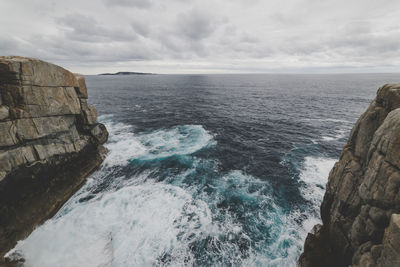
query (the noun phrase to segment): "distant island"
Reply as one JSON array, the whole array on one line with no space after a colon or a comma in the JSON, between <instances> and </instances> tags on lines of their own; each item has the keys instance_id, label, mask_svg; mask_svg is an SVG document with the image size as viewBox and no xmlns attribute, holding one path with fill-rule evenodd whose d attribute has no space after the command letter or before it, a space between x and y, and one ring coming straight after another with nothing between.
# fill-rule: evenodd
<instances>
[{"instance_id":1,"label":"distant island","mask_svg":"<svg viewBox=\"0 0 400 267\"><path fill-rule=\"evenodd\" d=\"M114 73L103 73L98 75L157 75L154 73L150 73L134 72L118 72Z\"/></svg>"}]
</instances>

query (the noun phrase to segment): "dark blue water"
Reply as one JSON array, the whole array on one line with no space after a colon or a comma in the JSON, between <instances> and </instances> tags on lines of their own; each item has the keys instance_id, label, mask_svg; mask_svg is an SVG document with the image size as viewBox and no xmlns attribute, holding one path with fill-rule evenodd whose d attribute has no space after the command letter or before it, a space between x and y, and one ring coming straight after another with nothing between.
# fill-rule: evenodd
<instances>
[{"instance_id":1,"label":"dark blue water","mask_svg":"<svg viewBox=\"0 0 400 267\"><path fill-rule=\"evenodd\" d=\"M58 214L16 247L33 266L186 266L294 266L301 251L306 234L319 219L319 208L328 174L347 139L350 129L374 97L379 86L389 82L398 82L399 76L392 74L361 74L357 75L163 75L141 76L88 76L89 101L98 108L101 121L107 126L111 136L107 146L110 151L101 170L95 173L86 185L62 208Z\"/></svg>"}]
</instances>

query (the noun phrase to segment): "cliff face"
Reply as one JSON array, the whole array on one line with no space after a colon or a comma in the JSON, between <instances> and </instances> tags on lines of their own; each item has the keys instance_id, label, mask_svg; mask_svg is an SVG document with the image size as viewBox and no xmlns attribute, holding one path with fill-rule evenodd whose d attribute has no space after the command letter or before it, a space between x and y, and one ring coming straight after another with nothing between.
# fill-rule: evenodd
<instances>
[{"instance_id":1,"label":"cliff face","mask_svg":"<svg viewBox=\"0 0 400 267\"><path fill-rule=\"evenodd\" d=\"M106 150L102 145L108 139L108 133L103 124L97 123L97 113L96 108L86 103L88 96L84 77L70 72L58 66L35 59L18 57L0 57L0 262L6 252L15 245L16 241L25 237L39 224L54 214L61 206L82 184L85 178L99 166L104 158Z\"/></svg>"},{"instance_id":2,"label":"cliff face","mask_svg":"<svg viewBox=\"0 0 400 267\"><path fill-rule=\"evenodd\" d=\"M300 266L400 266L400 214L400 183L400 85L389 84L379 88L376 97L366 111L357 122L352 130L347 144L344 148L340 159L331 171L329 177L325 195L321 208L321 214L323 225L314 227L313 233L308 234L305 244L304 251L299 260Z\"/></svg>"}]
</instances>

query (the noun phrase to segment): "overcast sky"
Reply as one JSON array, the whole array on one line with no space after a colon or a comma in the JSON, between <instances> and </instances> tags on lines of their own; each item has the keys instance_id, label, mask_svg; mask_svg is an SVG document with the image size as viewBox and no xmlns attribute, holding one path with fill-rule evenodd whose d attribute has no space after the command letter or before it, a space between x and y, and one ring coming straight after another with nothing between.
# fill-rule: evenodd
<instances>
[{"instance_id":1,"label":"overcast sky","mask_svg":"<svg viewBox=\"0 0 400 267\"><path fill-rule=\"evenodd\" d=\"M320 73L339 72L400 72L400 0L122 0L0 0L0 55L18 55L35 57L61 65L73 71L88 74L119 71L136 71L166 73L256 73L316 72Z\"/></svg>"}]
</instances>

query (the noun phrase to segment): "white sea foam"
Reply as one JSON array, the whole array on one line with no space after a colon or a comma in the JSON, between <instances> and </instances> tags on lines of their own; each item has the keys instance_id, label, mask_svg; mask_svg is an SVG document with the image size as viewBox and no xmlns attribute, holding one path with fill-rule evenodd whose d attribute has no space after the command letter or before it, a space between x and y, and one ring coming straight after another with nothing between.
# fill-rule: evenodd
<instances>
[{"instance_id":1,"label":"white sea foam","mask_svg":"<svg viewBox=\"0 0 400 267\"><path fill-rule=\"evenodd\" d=\"M110 134L109 141L106 145L110 152L105 161L105 166L122 165L126 165L131 160L139 159L140 160L151 160L159 158L164 158L176 155L189 155L207 146L215 144L214 137L200 125L186 125L173 127L169 129L158 130L150 133L139 134L135 134L132 127L126 124L113 122L109 116L104 122Z\"/></svg>"},{"instance_id":2,"label":"white sea foam","mask_svg":"<svg viewBox=\"0 0 400 267\"><path fill-rule=\"evenodd\" d=\"M269 266L286 266L294 263L301 248L297 226L292 215L287 216L274 202L272 196L268 194L271 188L268 182L260 180L239 171L232 171L211 184L215 189L211 195L204 192L196 193L194 187L182 188L170 184L153 182L149 180L140 184L126 186L118 190L100 194L88 202L80 203L77 198L70 200L56 216L34 231L26 240L20 241L14 249L7 254L10 258L16 252L26 259L27 266L150 266L154 265L189 266L193 264L195 259L190 247L193 242L209 239L207 246L216 246L211 250L207 250L211 257L218 258L225 263L229 262L235 265L250 266L262 265ZM227 197L243 198L243 202L260 206L256 215L244 210L244 216L255 234L266 227L270 229L271 238L277 239L266 248L261 241L260 247L249 247L248 256L243 258L239 244L228 241L236 239L250 240L236 216L223 209L215 209L219 202ZM256 225L263 225L259 230ZM289 248L284 247L291 243ZM266 233L260 232L260 236Z\"/></svg>"},{"instance_id":3,"label":"white sea foam","mask_svg":"<svg viewBox=\"0 0 400 267\"><path fill-rule=\"evenodd\" d=\"M15 255L20 255L25 259L28 266L141 266L164 265L163 258L167 256L166 266L189 266L193 264L194 256L190 248L191 243L203 240L206 236L211 240L210 245L222 242L220 238L239 236L244 239L249 238L243 233L242 225L230 214L213 214L210 210L209 205L214 206L220 201L225 190L232 190L237 186L236 194L262 201L266 201L267 197L256 191L247 196L249 186L254 183L259 184L261 191L266 184L238 171L233 171L224 177L216 186L224 186L212 196L202 195L194 198L190 189L185 189L168 184L148 181L142 184L127 186L115 192L106 192L87 202L68 201L68 211L63 210L55 217L36 229L27 239L18 242L17 246L6 255L11 258ZM229 259L233 263L242 262L239 246L235 243L225 242L218 250L210 252L225 260ZM266 220L270 225L276 222L270 218L260 217L259 220ZM212 220L216 216L223 220ZM268 197L269 202L273 201Z\"/></svg>"},{"instance_id":4,"label":"white sea foam","mask_svg":"<svg viewBox=\"0 0 400 267\"><path fill-rule=\"evenodd\" d=\"M331 141L336 141L343 138L348 134L348 130L346 129L342 129L335 131L332 135L322 136L322 140L330 142Z\"/></svg>"},{"instance_id":5,"label":"white sea foam","mask_svg":"<svg viewBox=\"0 0 400 267\"><path fill-rule=\"evenodd\" d=\"M337 123L352 124L353 122L346 120L341 119L325 118L316 118L318 119L312 118L307 118L303 120L310 121L328 121Z\"/></svg>"},{"instance_id":6,"label":"white sea foam","mask_svg":"<svg viewBox=\"0 0 400 267\"><path fill-rule=\"evenodd\" d=\"M332 122L336 125L340 127L340 129L337 129L332 131L321 137L322 140L328 142L336 141L345 138L348 134L354 122L346 120L341 119L327 118L322 118L314 119L312 118L308 118L304 120L311 121L328 122ZM317 143L316 140L312 140L313 143Z\"/></svg>"},{"instance_id":7,"label":"white sea foam","mask_svg":"<svg viewBox=\"0 0 400 267\"><path fill-rule=\"evenodd\" d=\"M117 191L102 195L93 200L76 206L68 213L58 218L49 220L43 225L35 230L26 240L19 242L9 255L19 250L29 266L106 266L110 264L114 266L148 266L156 264L165 253L169 253L172 261L171 266L182 266L192 261L187 242L199 235L212 231L211 214L206 204L198 200L194 200L190 194L179 187L158 183L147 182L143 184L125 187Z\"/></svg>"},{"instance_id":8,"label":"white sea foam","mask_svg":"<svg viewBox=\"0 0 400 267\"><path fill-rule=\"evenodd\" d=\"M120 165L122 166L128 164L129 160L134 159L141 156L146 154L147 149L140 141L134 133L132 127L121 123L115 123L107 122L106 126L109 132L109 142L105 145L110 151L105 160L104 163L107 166Z\"/></svg>"},{"instance_id":9,"label":"white sea foam","mask_svg":"<svg viewBox=\"0 0 400 267\"><path fill-rule=\"evenodd\" d=\"M185 125L183 126L177 126L167 130L160 130L139 136L141 142L147 149L146 154L145 154L138 158L144 160L169 157L175 155L189 155L209 145L215 144L215 142L212 135L205 130L201 125Z\"/></svg>"},{"instance_id":10,"label":"white sea foam","mask_svg":"<svg viewBox=\"0 0 400 267\"><path fill-rule=\"evenodd\" d=\"M327 181L329 173L335 163L335 159L330 158L309 156L304 159L302 167L301 166L299 178L303 183L300 188L301 193L305 199L312 203L308 210L302 212L298 210L293 211L287 214L280 214L280 222L284 226L279 229L279 233L276 241L270 251L275 251L276 255L281 255L273 260L261 261L262 266L295 266L299 256L303 249L303 245L306 237L315 224L320 223L319 208L322 201L325 190L325 185ZM260 264L249 264L249 266L260 265ZM301 217L301 224L297 223Z\"/></svg>"},{"instance_id":11,"label":"white sea foam","mask_svg":"<svg viewBox=\"0 0 400 267\"><path fill-rule=\"evenodd\" d=\"M329 172L333 167L336 161L335 159L322 157L314 157L310 156L305 158L302 170L300 174L300 178L304 183L304 185L300 187L300 189L305 199L311 202L311 206L309 211L306 215L306 219L302 222L301 229L299 229L299 233L303 244L307 235L312 229L314 225L321 223L319 208L322 202L325 191L325 187L328 180Z\"/></svg>"},{"instance_id":12,"label":"white sea foam","mask_svg":"<svg viewBox=\"0 0 400 267\"><path fill-rule=\"evenodd\" d=\"M305 158L302 170L300 174L300 179L306 184L300 188L305 198L306 199L312 202L313 206L318 208L322 201L325 191L325 187L329 173L336 161L336 160L331 158L317 157L312 157L310 156Z\"/></svg>"},{"instance_id":13,"label":"white sea foam","mask_svg":"<svg viewBox=\"0 0 400 267\"><path fill-rule=\"evenodd\" d=\"M203 235L215 236L225 227L238 230L236 226L230 227L229 219L222 225L212 223L211 213L206 203L199 199L194 199L189 191L173 185L153 182L143 174L124 181L126 185L116 184L117 189L99 193L91 200L81 203L79 199L90 194L90 188L101 180L110 171L109 167L129 164L129 160L140 159L147 160L172 156L192 154L206 146L214 144L213 137L202 126L194 125L179 126L146 134L135 134L132 127L122 123L115 123L112 116L103 116L99 119L105 123L110 134L109 141L106 145L110 151L101 170L95 173L81 190L63 206L56 216L38 228L26 239L18 242L15 248L6 255L11 258L22 256L26 261L26 266L146 266L163 264L163 257L167 257L166 262L172 266L190 265L193 260L189 246L190 242Z\"/></svg>"}]
</instances>

